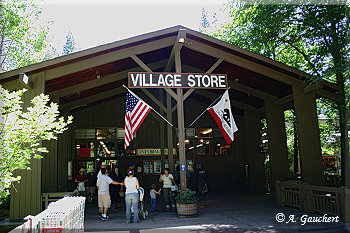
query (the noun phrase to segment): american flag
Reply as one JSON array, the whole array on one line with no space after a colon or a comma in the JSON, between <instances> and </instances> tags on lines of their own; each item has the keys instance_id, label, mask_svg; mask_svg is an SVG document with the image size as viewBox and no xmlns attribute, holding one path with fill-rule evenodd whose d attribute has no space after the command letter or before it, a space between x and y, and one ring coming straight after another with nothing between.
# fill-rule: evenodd
<instances>
[{"instance_id":1,"label":"american flag","mask_svg":"<svg viewBox=\"0 0 350 233\"><path fill-rule=\"evenodd\" d=\"M151 107L135 96L128 90L127 93L126 100L126 104L125 125L125 149L129 146L130 142L140 126L150 111Z\"/></svg>"}]
</instances>

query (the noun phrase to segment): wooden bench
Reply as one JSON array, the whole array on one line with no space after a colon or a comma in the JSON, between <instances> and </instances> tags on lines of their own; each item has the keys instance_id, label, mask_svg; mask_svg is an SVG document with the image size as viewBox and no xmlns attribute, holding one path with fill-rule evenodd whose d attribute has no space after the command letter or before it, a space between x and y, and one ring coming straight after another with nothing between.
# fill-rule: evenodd
<instances>
[{"instance_id":1,"label":"wooden bench","mask_svg":"<svg viewBox=\"0 0 350 233\"><path fill-rule=\"evenodd\" d=\"M41 196L42 204L41 209L42 207L41 212L44 209L46 209L50 202L56 201L66 196L73 196L76 194L73 192L57 192L55 193L42 193ZM44 203L44 207L43 209L43 205Z\"/></svg>"}]
</instances>

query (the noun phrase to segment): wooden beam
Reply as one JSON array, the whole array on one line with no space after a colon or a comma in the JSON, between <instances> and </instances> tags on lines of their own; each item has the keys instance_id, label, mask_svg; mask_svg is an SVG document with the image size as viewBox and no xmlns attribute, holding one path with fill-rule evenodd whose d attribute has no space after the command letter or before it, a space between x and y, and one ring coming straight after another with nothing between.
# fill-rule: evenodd
<instances>
[{"instance_id":1,"label":"wooden beam","mask_svg":"<svg viewBox=\"0 0 350 233\"><path fill-rule=\"evenodd\" d=\"M169 72L175 61L175 53L177 50L181 50L182 47L186 38L186 30L180 29L174 43L174 45L173 47L167 63L164 69L164 72Z\"/></svg>"},{"instance_id":2,"label":"wooden beam","mask_svg":"<svg viewBox=\"0 0 350 233\"><path fill-rule=\"evenodd\" d=\"M99 79L94 79L94 80L82 83L59 90L52 92L53 93L58 93L60 97L62 97L70 95L75 93L80 92L96 87L100 86L126 78L128 74L128 72L142 71L143 70L139 67L135 67L137 68L130 69L117 73L103 77ZM165 60L161 61L160 61L149 64L149 68L155 69L163 67L165 63Z\"/></svg>"},{"instance_id":3,"label":"wooden beam","mask_svg":"<svg viewBox=\"0 0 350 233\"><path fill-rule=\"evenodd\" d=\"M208 69L206 73L208 73L208 74L213 72L222 62L223 61L225 60L222 58L219 59L219 60L214 63L212 67Z\"/></svg>"},{"instance_id":4,"label":"wooden beam","mask_svg":"<svg viewBox=\"0 0 350 233\"><path fill-rule=\"evenodd\" d=\"M175 106L171 108L171 113L172 113L177 109L177 105L175 105Z\"/></svg>"},{"instance_id":5,"label":"wooden beam","mask_svg":"<svg viewBox=\"0 0 350 233\"><path fill-rule=\"evenodd\" d=\"M275 96L265 92L257 90L241 84L239 83L235 83L234 81L230 80L228 80L229 83L231 88L242 92L259 98L262 99L267 99L276 100L279 98ZM193 70L193 72L195 72L202 73L203 71L188 65L184 65L185 70L186 69ZM198 90L200 89L196 89L196 93ZM221 60L220 58L219 60Z\"/></svg>"},{"instance_id":6,"label":"wooden beam","mask_svg":"<svg viewBox=\"0 0 350 233\"><path fill-rule=\"evenodd\" d=\"M229 80L229 83L231 88L245 93L259 98L261 99L272 100L276 100L279 98L268 93L258 90L255 89L244 85L237 82L235 82L231 80Z\"/></svg>"},{"instance_id":7,"label":"wooden beam","mask_svg":"<svg viewBox=\"0 0 350 233\"><path fill-rule=\"evenodd\" d=\"M184 101L196 90L194 89L190 89L187 91L186 92L183 96L183 101Z\"/></svg>"},{"instance_id":8,"label":"wooden beam","mask_svg":"<svg viewBox=\"0 0 350 233\"><path fill-rule=\"evenodd\" d=\"M345 103L343 98L338 94L334 92L332 92L323 88L326 86L335 90L336 91L340 91L340 89L339 85L331 83L325 81L321 81L314 84L308 86L304 88L304 93L306 94L311 92L315 92L318 96L324 97L332 100L338 103L343 104Z\"/></svg>"},{"instance_id":9,"label":"wooden beam","mask_svg":"<svg viewBox=\"0 0 350 233\"><path fill-rule=\"evenodd\" d=\"M339 94L328 91L324 89L320 89L316 91L316 94L319 96L327 98L336 102L337 103L341 104L345 104L344 99Z\"/></svg>"},{"instance_id":10,"label":"wooden beam","mask_svg":"<svg viewBox=\"0 0 350 233\"><path fill-rule=\"evenodd\" d=\"M23 86L24 84L25 88L30 89L32 89L33 85L33 83L31 79L24 73L20 73L22 74L19 74L19 81Z\"/></svg>"},{"instance_id":11,"label":"wooden beam","mask_svg":"<svg viewBox=\"0 0 350 233\"><path fill-rule=\"evenodd\" d=\"M72 108L78 106L86 105L86 104L107 98L111 96L117 95L122 93L127 91L126 90L126 89L122 87L117 87L119 88L112 89L108 91L94 95L81 99L80 99L76 101L70 102L66 104L61 105L60 107L62 110L63 111L67 111L67 112Z\"/></svg>"},{"instance_id":12,"label":"wooden beam","mask_svg":"<svg viewBox=\"0 0 350 233\"><path fill-rule=\"evenodd\" d=\"M220 58L219 60L214 63L212 67L208 69L206 73L208 74L213 72L212 71L216 69L221 63L224 59ZM184 100L185 100L197 89L192 88L194 89L190 89L184 94L183 99Z\"/></svg>"},{"instance_id":13,"label":"wooden beam","mask_svg":"<svg viewBox=\"0 0 350 233\"><path fill-rule=\"evenodd\" d=\"M243 103L236 100L230 99L231 105L242 109L247 108L252 111L256 111L254 110L258 109L248 104ZM213 93L204 89L197 89L195 93L206 98L210 98L212 100L210 101L214 101L219 95L213 95Z\"/></svg>"},{"instance_id":14,"label":"wooden beam","mask_svg":"<svg viewBox=\"0 0 350 233\"><path fill-rule=\"evenodd\" d=\"M331 83L324 80L321 81L316 83L315 83L304 88L304 93L308 93L312 91L317 91L325 87L327 87L335 90L335 92L337 91L341 91L341 89L339 85L337 84Z\"/></svg>"},{"instance_id":15,"label":"wooden beam","mask_svg":"<svg viewBox=\"0 0 350 233\"><path fill-rule=\"evenodd\" d=\"M203 96L207 98L210 98L213 102L217 97L219 97L214 94L213 96L213 93L205 89L197 89L196 92L196 94Z\"/></svg>"},{"instance_id":16,"label":"wooden beam","mask_svg":"<svg viewBox=\"0 0 350 233\"><path fill-rule=\"evenodd\" d=\"M283 105L293 100L293 94L290 94L274 101L273 104L277 106Z\"/></svg>"},{"instance_id":17,"label":"wooden beam","mask_svg":"<svg viewBox=\"0 0 350 233\"><path fill-rule=\"evenodd\" d=\"M152 70L138 57L134 54L130 56L139 66L147 72L152 72Z\"/></svg>"},{"instance_id":18,"label":"wooden beam","mask_svg":"<svg viewBox=\"0 0 350 233\"><path fill-rule=\"evenodd\" d=\"M173 44L173 37L166 38L131 47L99 56L93 57L89 59L77 62L63 66L52 69L46 71L46 80L51 80L63 76L80 71L86 70L101 65L109 63L115 61L130 57L130 54L139 54L149 52L154 50L168 47Z\"/></svg>"},{"instance_id":19,"label":"wooden beam","mask_svg":"<svg viewBox=\"0 0 350 233\"><path fill-rule=\"evenodd\" d=\"M177 95L172 89L168 88L164 88L166 92L172 96L175 100L177 99Z\"/></svg>"},{"instance_id":20,"label":"wooden beam","mask_svg":"<svg viewBox=\"0 0 350 233\"><path fill-rule=\"evenodd\" d=\"M188 48L205 54L219 59L222 58L227 62L237 65L241 67L271 78L289 85L305 86L305 83L301 80L299 80L284 73L275 70L265 66L232 54L226 53L218 49L190 39L187 39L188 44L187 42L184 46Z\"/></svg>"},{"instance_id":21,"label":"wooden beam","mask_svg":"<svg viewBox=\"0 0 350 233\"><path fill-rule=\"evenodd\" d=\"M164 111L165 111L166 113L167 109L157 98L156 99L152 93L151 93L146 89L145 88L141 88L142 91L159 107Z\"/></svg>"},{"instance_id":22,"label":"wooden beam","mask_svg":"<svg viewBox=\"0 0 350 233\"><path fill-rule=\"evenodd\" d=\"M265 107L260 107L262 108L258 108L254 110L254 114L260 115L258 116L265 115L266 114L265 109Z\"/></svg>"},{"instance_id":23,"label":"wooden beam","mask_svg":"<svg viewBox=\"0 0 350 233\"><path fill-rule=\"evenodd\" d=\"M168 36L177 32L184 27L178 26L169 28L149 33L110 43L92 48L82 51L64 56L61 56L54 59L24 67L11 71L0 74L0 80L15 76L16 76L20 73L25 73L34 72L40 69L46 69L51 66L58 66L62 63L68 63L75 60L79 59L83 59L92 55L98 53L115 49L121 47L127 46L131 44L148 44L143 41L148 41L152 40L155 41L159 41L154 39L154 38L167 36L170 40L172 45L175 37L176 36Z\"/></svg>"},{"instance_id":24,"label":"wooden beam","mask_svg":"<svg viewBox=\"0 0 350 233\"><path fill-rule=\"evenodd\" d=\"M267 63L285 70L287 70L298 75L302 77L309 78L311 78L311 75L292 67L291 67L279 62L277 62L267 57L260 55L257 54L248 50L244 49L241 48L218 39L199 32L192 30L188 30L188 34L192 35L199 38L223 47L242 54L262 61Z\"/></svg>"},{"instance_id":25,"label":"wooden beam","mask_svg":"<svg viewBox=\"0 0 350 233\"><path fill-rule=\"evenodd\" d=\"M164 111L166 112L167 110L167 108L156 98L146 89L145 88L141 88L142 91L159 107ZM143 69L148 72L153 72L144 62L135 55L131 55L131 58Z\"/></svg>"},{"instance_id":26,"label":"wooden beam","mask_svg":"<svg viewBox=\"0 0 350 233\"><path fill-rule=\"evenodd\" d=\"M316 91L323 88L323 82L321 81L316 83L315 83L311 85L307 86L304 88L304 92L305 94L313 91Z\"/></svg>"}]
</instances>

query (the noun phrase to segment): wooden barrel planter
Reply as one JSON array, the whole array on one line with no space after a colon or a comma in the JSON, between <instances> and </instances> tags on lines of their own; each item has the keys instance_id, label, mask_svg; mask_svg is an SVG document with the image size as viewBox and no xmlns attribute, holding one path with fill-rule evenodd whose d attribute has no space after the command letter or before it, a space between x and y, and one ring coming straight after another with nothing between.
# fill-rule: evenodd
<instances>
[{"instance_id":1,"label":"wooden barrel planter","mask_svg":"<svg viewBox=\"0 0 350 233\"><path fill-rule=\"evenodd\" d=\"M177 202L177 212L179 217L195 217L197 214L197 204L178 204Z\"/></svg>"}]
</instances>

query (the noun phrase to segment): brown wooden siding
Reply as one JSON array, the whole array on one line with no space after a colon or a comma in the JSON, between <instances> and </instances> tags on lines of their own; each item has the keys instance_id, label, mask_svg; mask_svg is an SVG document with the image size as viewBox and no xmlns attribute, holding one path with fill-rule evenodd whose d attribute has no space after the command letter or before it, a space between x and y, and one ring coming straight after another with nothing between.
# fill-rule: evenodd
<instances>
[{"instance_id":1,"label":"brown wooden siding","mask_svg":"<svg viewBox=\"0 0 350 233\"><path fill-rule=\"evenodd\" d=\"M21 182L12 184L20 191L18 193L13 187L11 190L10 219L22 220L24 216L31 215L35 215L40 212L41 192L41 166L42 160L36 159L32 159L30 164L31 170L26 170L16 171L14 174L22 177ZM32 98L44 92L44 83L45 77L43 73L39 73L29 77L33 80L35 80L33 89L26 92L23 96L24 108L25 108L31 105L30 102Z\"/></svg>"}]
</instances>

